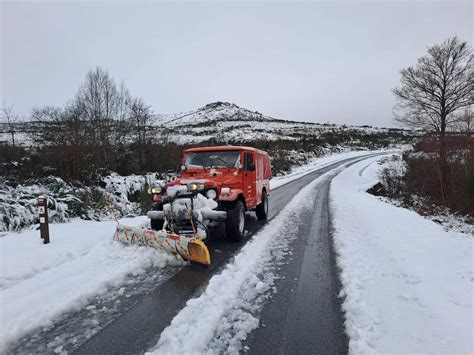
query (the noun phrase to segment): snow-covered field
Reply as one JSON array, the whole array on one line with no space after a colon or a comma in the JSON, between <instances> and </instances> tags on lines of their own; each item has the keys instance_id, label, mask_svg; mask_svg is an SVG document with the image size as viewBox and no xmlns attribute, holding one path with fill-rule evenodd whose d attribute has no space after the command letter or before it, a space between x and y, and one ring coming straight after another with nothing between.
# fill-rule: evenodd
<instances>
[{"instance_id":1,"label":"snow-covered field","mask_svg":"<svg viewBox=\"0 0 474 355\"><path fill-rule=\"evenodd\" d=\"M334 179L331 186L331 202L335 231L335 243L339 266L342 270L341 277L344 299L343 308L346 315L346 330L350 339L349 349L351 354L382 353L435 353L446 354L473 353L473 238L465 234L445 231L442 226L424 218L414 212L386 203L365 191L378 181L377 174L379 167L376 163L378 157L356 164L345 170Z\"/></svg>"},{"instance_id":2,"label":"snow-covered field","mask_svg":"<svg viewBox=\"0 0 474 355\"><path fill-rule=\"evenodd\" d=\"M10 342L39 326L47 326L62 313L87 307L91 297L105 293L112 287L119 287L128 275L144 273L147 268L164 266L169 262L176 263L175 258L154 249L140 248L136 246L125 246L112 240L116 222L95 222L76 219L69 223L61 224L50 224L51 244L43 245L37 230L30 230L20 233L10 233L0 239L1 266L0 283L0 353L3 353ZM124 224L140 226L148 222L146 216L120 220Z\"/></svg>"}]
</instances>

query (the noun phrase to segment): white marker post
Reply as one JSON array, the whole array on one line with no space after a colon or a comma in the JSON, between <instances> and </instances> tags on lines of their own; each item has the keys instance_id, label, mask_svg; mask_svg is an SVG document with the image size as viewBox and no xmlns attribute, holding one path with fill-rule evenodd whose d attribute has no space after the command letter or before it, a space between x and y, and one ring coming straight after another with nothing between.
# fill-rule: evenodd
<instances>
[{"instance_id":1,"label":"white marker post","mask_svg":"<svg viewBox=\"0 0 474 355\"><path fill-rule=\"evenodd\" d=\"M44 244L46 244L50 243L49 228L48 216L47 209L47 201L46 197L42 196L41 195L38 199L38 207L40 226L40 235L43 240Z\"/></svg>"}]
</instances>

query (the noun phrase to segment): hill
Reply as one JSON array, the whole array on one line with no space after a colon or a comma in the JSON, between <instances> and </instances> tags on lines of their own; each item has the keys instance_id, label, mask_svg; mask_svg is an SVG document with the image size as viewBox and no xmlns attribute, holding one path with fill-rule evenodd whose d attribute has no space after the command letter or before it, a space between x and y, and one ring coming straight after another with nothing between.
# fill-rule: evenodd
<instances>
[{"instance_id":1,"label":"hill","mask_svg":"<svg viewBox=\"0 0 474 355\"><path fill-rule=\"evenodd\" d=\"M211 140L228 143L235 142L252 142L258 140L272 141L283 140L298 141L302 139L324 139L328 134L339 135L346 133L357 139L361 135L378 135L398 137L412 134L412 132L400 129L390 128L381 128L369 126L353 126L305 122L277 119L240 107L235 104L226 102L215 102L206 105L196 110L184 113L165 115L158 115L157 130L165 136L167 141L181 144L198 143Z\"/></svg>"}]
</instances>

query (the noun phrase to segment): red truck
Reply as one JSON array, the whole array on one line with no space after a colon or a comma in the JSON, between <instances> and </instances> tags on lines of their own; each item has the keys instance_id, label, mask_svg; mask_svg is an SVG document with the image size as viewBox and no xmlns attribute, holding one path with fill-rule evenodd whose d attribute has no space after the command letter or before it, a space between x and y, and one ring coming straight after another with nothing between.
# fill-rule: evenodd
<instances>
[{"instance_id":1,"label":"red truck","mask_svg":"<svg viewBox=\"0 0 474 355\"><path fill-rule=\"evenodd\" d=\"M210 147L189 148L183 152L181 171L181 177L163 186L156 186L151 189L154 203L153 210L148 214L151 220L151 227L155 230L163 230L183 236L198 238L204 240L210 236L210 229L224 224L227 238L234 241L239 241L243 238L245 231L245 211L254 210L258 219L266 219L268 214L268 197L270 193L271 166L269 157L266 152L251 147L239 146L216 146Z\"/></svg>"}]
</instances>

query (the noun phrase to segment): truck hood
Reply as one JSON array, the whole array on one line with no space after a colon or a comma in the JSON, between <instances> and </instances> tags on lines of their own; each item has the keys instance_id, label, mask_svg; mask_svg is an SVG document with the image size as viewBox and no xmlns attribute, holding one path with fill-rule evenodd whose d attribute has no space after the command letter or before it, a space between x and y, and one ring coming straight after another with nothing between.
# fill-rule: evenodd
<instances>
[{"instance_id":1,"label":"truck hood","mask_svg":"<svg viewBox=\"0 0 474 355\"><path fill-rule=\"evenodd\" d=\"M241 185L242 173L237 170L229 172L227 171L223 172L219 170L209 170L211 171L200 173L191 173L193 174L184 173L183 176L166 185L170 186L183 184L196 183L204 184L206 188L215 187L219 189L224 186L229 187L239 188Z\"/></svg>"}]
</instances>

